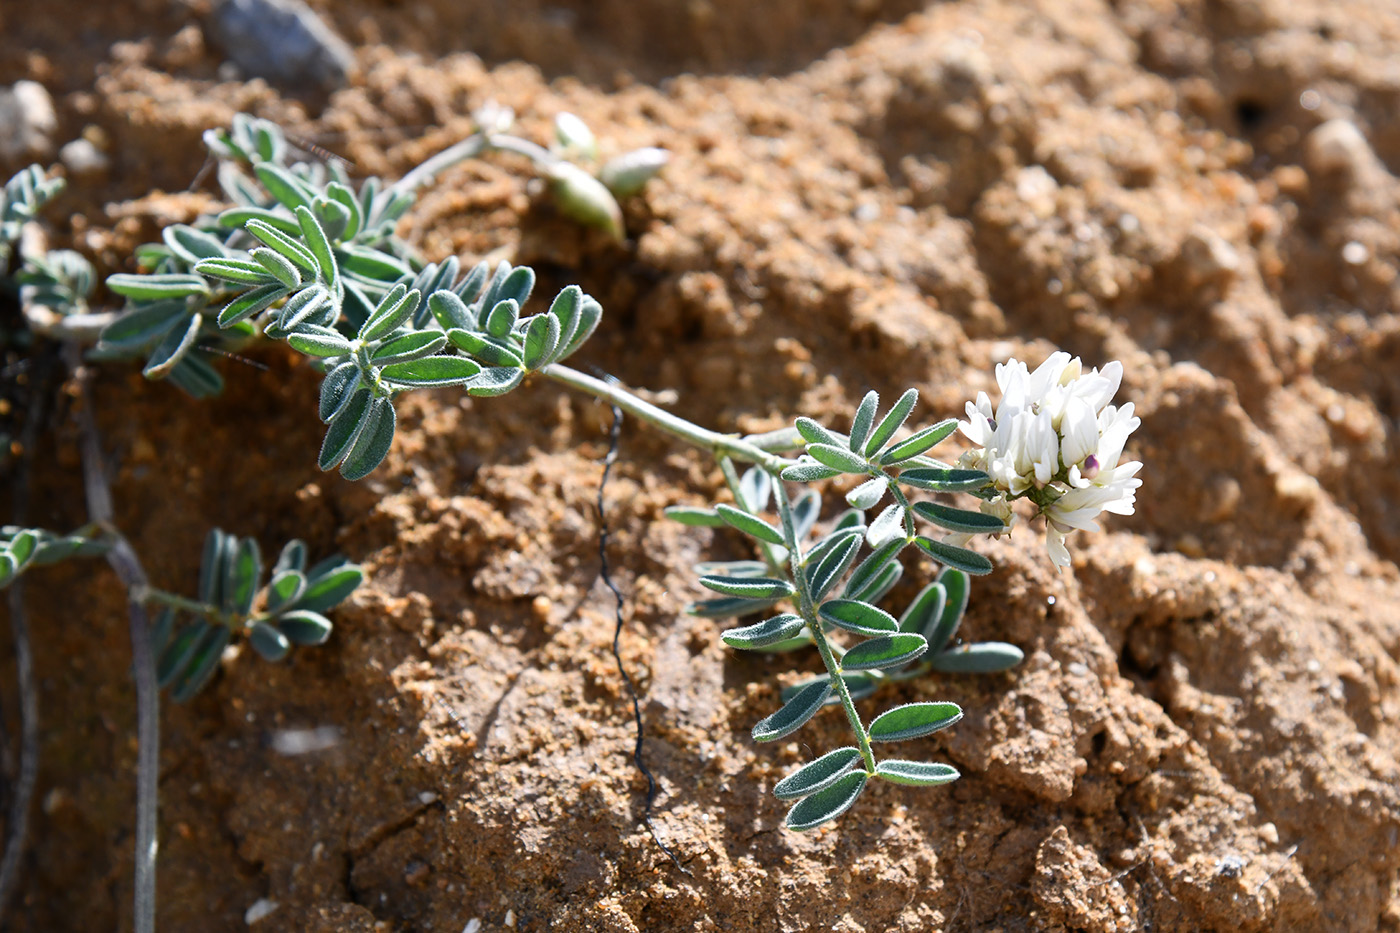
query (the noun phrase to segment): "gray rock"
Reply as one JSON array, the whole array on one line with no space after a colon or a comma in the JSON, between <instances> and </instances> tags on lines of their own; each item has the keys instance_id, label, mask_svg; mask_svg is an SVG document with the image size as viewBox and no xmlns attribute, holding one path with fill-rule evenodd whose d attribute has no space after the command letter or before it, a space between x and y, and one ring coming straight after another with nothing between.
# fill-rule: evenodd
<instances>
[{"instance_id":1,"label":"gray rock","mask_svg":"<svg viewBox=\"0 0 1400 933\"><path fill-rule=\"evenodd\" d=\"M52 134L57 130L57 119L52 99L44 86L34 81L22 80L9 87L0 87L0 160L9 162L24 159L46 159L53 154Z\"/></svg>"},{"instance_id":2,"label":"gray rock","mask_svg":"<svg viewBox=\"0 0 1400 933\"><path fill-rule=\"evenodd\" d=\"M309 84L327 93L343 85L353 64L352 49L300 0L224 0L214 8L209 21L210 32L229 60L245 73L284 86L303 86Z\"/></svg>"},{"instance_id":3,"label":"gray rock","mask_svg":"<svg viewBox=\"0 0 1400 933\"><path fill-rule=\"evenodd\" d=\"M111 161L93 143L86 139L80 138L71 141L59 149L59 158L73 177L96 176L106 173Z\"/></svg>"}]
</instances>

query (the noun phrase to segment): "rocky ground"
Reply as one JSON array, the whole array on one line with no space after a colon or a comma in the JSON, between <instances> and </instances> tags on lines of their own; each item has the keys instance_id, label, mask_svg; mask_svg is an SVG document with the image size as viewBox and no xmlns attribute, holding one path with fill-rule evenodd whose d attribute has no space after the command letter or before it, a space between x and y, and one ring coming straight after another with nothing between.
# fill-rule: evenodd
<instances>
[{"instance_id":1,"label":"rocky ground","mask_svg":"<svg viewBox=\"0 0 1400 933\"><path fill-rule=\"evenodd\" d=\"M495 400L423 392L405 404L390 461L359 486L316 471L315 375L275 348L225 365L226 396L200 405L117 366L99 379L97 412L112 459L119 519L159 584L188 587L208 525L259 537L267 551L294 534L364 562L371 580L339 614L332 643L274 667L243 651L193 704L163 709L159 928L171 931L238 930L255 902L276 903L254 930L880 931L1395 930L1400 927L1400 685L1400 316L1400 63L1400 11L1385 0L1085 0L819 3L652 0L648 3L322 2L317 8L355 51L345 86L320 92L244 79L206 30L208 9L165 0L57 1L0 10L0 85L38 81L54 102L39 160L79 138L100 158L67 162L71 190L48 216L54 241L83 250L104 272L131 271L131 247L214 205L211 187L187 190L204 160L199 134L244 109L353 161L356 172L396 175L470 131L469 111L492 98L518 111L521 134L543 140L557 111L582 115L612 151L660 144L673 162L627 209L624 245L563 221L511 156L468 164L443 176L400 230L428 256L503 257L538 268L544 293L576 281L604 303L605 323L579 359L650 390L676 390L678 411L726 431L767 430L802 412L840 424L865 392L920 388L922 421L958 414L1008 355L1037 362L1055 349L1127 367L1122 393L1143 419L1129 452L1145 463L1136 514L1072 539L1073 570L1056 574L1033 527L981 546L998 570L975 584L965 635L1021 645L1027 660L1009 675L918 681L866 703L952 699L969 715L919 748L965 775L947 788L874 787L834 826L802 836L785 832L771 785L800 759L847 742L840 714L826 712L786 744L755 746L748 731L813 657L737 655L719 643L717 624L682 615L697 559L740 555L738 538L659 522L662 507L724 495L709 460L629 421L608 493L615 574L628 599L621 654L642 692L659 835L686 868L679 871L641 825L646 784L631 764L632 710L610 654L613 603L598 577L596 496L609 411L547 383ZM19 897L6 920L17 932L129 928L135 715L121 588L101 565L72 564L35 574L29 597L44 720L42 774ZM60 529L83 522L74 428L59 407L30 517ZM329 751L286 757L269 744L277 729L320 727L340 737ZM2 659L6 736L16 724L8 639ZM900 586L911 594L934 570L921 565ZM29 157L0 158L5 177Z\"/></svg>"}]
</instances>

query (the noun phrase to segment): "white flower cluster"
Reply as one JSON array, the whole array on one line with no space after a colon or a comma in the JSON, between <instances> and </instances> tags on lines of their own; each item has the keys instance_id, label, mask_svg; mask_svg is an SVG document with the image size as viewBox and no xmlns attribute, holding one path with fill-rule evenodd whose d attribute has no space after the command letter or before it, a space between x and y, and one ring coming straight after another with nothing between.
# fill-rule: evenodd
<instances>
[{"instance_id":1,"label":"white flower cluster","mask_svg":"<svg viewBox=\"0 0 1400 933\"><path fill-rule=\"evenodd\" d=\"M985 392L966 405L968 420L959 426L976 447L963 455L959 465L987 472L1000 496L983 504L983 511L1000 516L1009 526L1013 518L1009 502L1024 497L1036 503L1047 522L1047 551L1057 567L1067 567L1071 561L1064 539L1074 529L1099 530L1095 520L1101 511L1132 515L1141 462L1119 463L1125 441L1140 423L1131 403L1118 407L1108 404L1120 386L1123 369L1118 361L1084 374L1080 359L1057 351L1033 372L1015 358L995 367L1002 398L994 411Z\"/></svg>"}]
</instances>

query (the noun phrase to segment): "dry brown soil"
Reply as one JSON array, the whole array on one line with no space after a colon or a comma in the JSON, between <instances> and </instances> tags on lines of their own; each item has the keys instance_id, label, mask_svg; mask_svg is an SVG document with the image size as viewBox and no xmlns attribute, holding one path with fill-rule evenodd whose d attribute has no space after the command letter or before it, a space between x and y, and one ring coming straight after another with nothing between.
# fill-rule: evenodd
<instances>
[{"instance_id":1,"label":"dry brown soil","mask_svg":"<svg viewBox=\"0 0 1400 933\"><path fill-rule=\"evenodd\" d=\"M431 258L497 256L538 267L544 292L577 281L603 301L608 317L581 357L638 386L678 392L680 412L728 431L768 429L801 412L841 423L864 392L920 388L924 421L956 414L1009 354L1037 361L1055 349L1127 366L1123 392L1143 418L1131 449L1145 464L1137 514L1077 540L1073 572L1054 573L1033 528L983 546L999 569L976 583L966 636L1020 644L1027 661L1011 675L921 681L864 704L866 715L900 700L953 699L968 718L907 754L953 762L965 776L945 789L875 787L834 827L795 836L769 789L798 760L848 741L839 713L826 712L788 743L756 747L748 731L811 656L738 656L718 642L716 624L683 616L697 558L741 555L742 541L659 522L663 506L724 495L708 460L630 422L609 494L617 576L629 599L622 652L642 691L649 760L660 782L655 825L689 872L678 871L641 826L644 784L631 763L632 715L610 655L612 604L598 577L594 505L608 410L545 383L495 401L424 392L401 406L401 434L385 467L357 487L316 471L315 376L275 349L227 366L228 394L199 406L120 367L101 375L97 402L121 519L158 584L186 589L208 524L257 537L269 550L294 533L365 562L371 581L338 616L333 642L274 667L243 651L195 703L163 709L159 929L236 931L260 897L279 904L254 930L544 931L1389 930L1399 929L1400 629L1400 282L1400 9L1387 0L972 0L960 3L655 0L646 3L324 0L318 6L358 51L352 85L322 100L231 78L200 37L201 8L159 0L0 3L0 83L34 77L55 95L65 141L88 129L113 158L107 175L75 180L51 227L108 272L128 269L130 246L212 205L210 193L182 193L201 166L200 132L248 109L352 159L358 172L396 174L468 132L468 111L491 97L514 107L537 140L562 108L588 119L609 149L663 144L674 162L626 211L630 240L619 246L562 222L511 157L467 165L441 178L401 230ZM45 730L39 796L12 930L129 929L135 717L121 590L97 562L44 571L29 589ZM30 515L56 528L83 521L74 430L59 410ZM276 729L338 729L333 750L288 758L269 745ZM1312 131L1333 117L1354 122L1368 146L1329 145ZM8 641L3 674L7 737L16 729ZM920 565L900 587L906 596L933 571Z\"/></svg>"}]
</instances>

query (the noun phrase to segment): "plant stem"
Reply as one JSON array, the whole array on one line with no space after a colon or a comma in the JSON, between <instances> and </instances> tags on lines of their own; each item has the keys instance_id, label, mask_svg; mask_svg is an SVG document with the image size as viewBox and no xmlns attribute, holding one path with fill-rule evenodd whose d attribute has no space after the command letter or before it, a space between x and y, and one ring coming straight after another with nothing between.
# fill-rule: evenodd
<instances>
[{"instance_id":1,"label":"plant stem","mask_svg":"<svg viewBox=\"0 0 1400 933\"><path fill-rule=\"evenodd\" d=\"M218 624L228 625L229 621L224 615L211 605L149 586L134 588L131 595L134 600L143 603L152 602L189 612L208 619Z\"/></svg>"},{"instance_id":2,"label":"plant stem","mask_svg":"<svg viewBox=\"0 0 1400 933\"><path fill-rule=\"evenodd\" d=\"M784 536L790 555L792 577L798 591L800 613L806 622L828 672L833 688L837 693L852 729L856 734L860 751L868 774L874 774L876 765L868 734L855 707L848 688L842 676L840 663L835 657L818 618L802 561L802 554L798 543L787 492L781 481L774 477L775 492Z\"/></svg>"},{"instance_id":3,"label":"plant stem","mask_svg":"<svg viewBox=\"0 0 1400 933\"><path fill-rule=\"evenodd\" d=\"M708 430L641 399L624 388L587 375L556 362L539 370L541 374L614 405L642 420L693 445L709 451L717 458L725 457L757 464L775 477L794 461L775 455L741 438Z\"/></svg>"},{"instance_id":4,"label":"plant stem","mask_svg":"<svg viewBox=\"0 0 1400 933\"><path fill-rule=\"evenodd\" d=\"M103 467L101 443L95 421L92 396L81 363L81 347L71 342L65 346L65 358L78 383L81 398L77 411L81 435L80 447L89 517L108 532L113 542L106 559L128 590L128 610L134 679L136 688L138 746L133 909L135 933L155 933L158 780L159 776L159 688L145 609L133 594L149 588L145 572L129 542L115 527L111 495Z\"/></svg>"}]
</instances>

